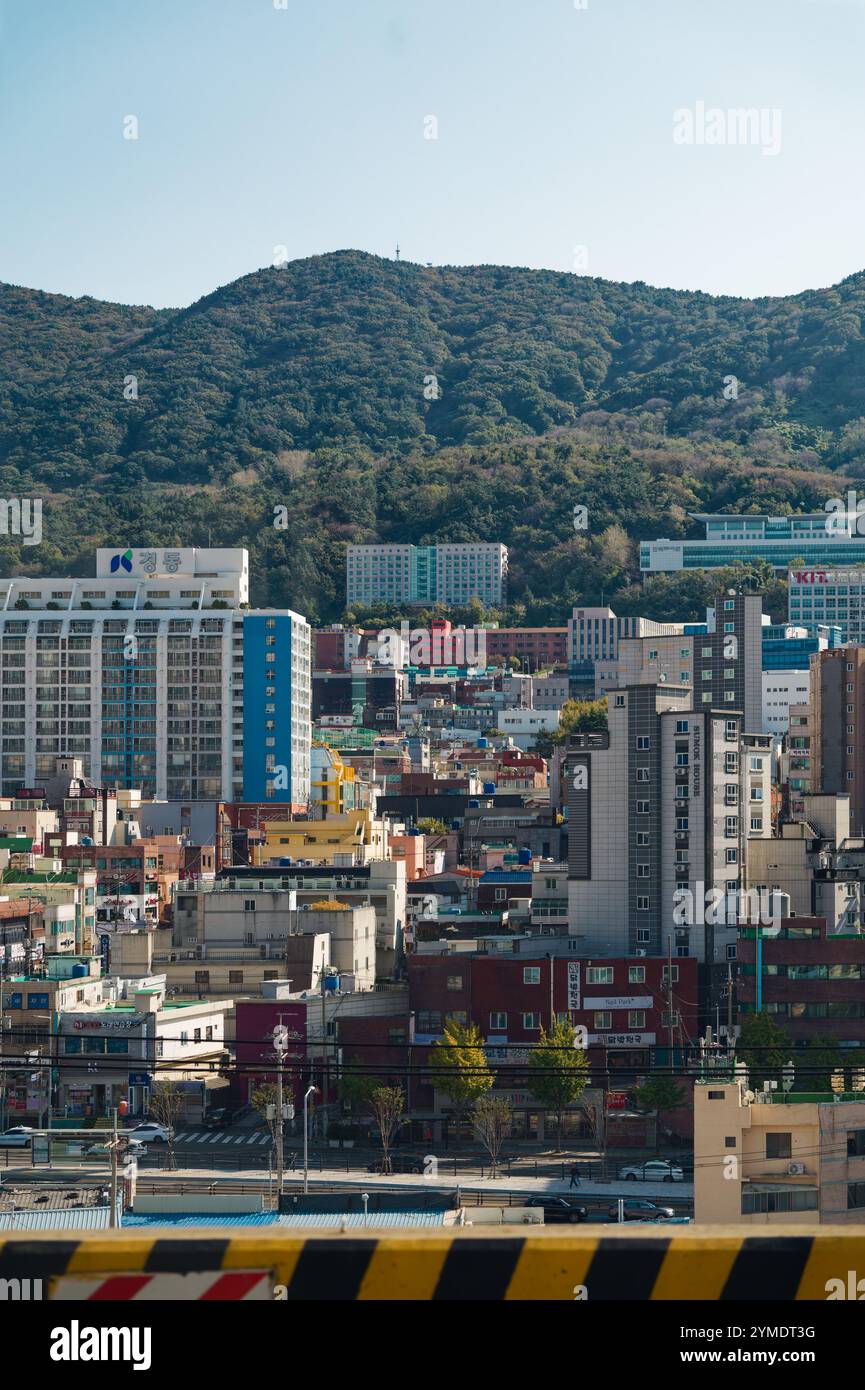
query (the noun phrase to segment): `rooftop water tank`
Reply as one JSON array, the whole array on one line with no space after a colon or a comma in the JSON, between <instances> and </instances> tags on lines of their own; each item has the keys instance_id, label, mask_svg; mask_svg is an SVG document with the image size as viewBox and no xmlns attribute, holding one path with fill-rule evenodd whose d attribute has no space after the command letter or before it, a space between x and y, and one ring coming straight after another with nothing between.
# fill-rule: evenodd
<instances>
[{"instance_id":1,"label":"rooftop water tank","mask_svg":"<svg viewBox=\"0 0 865 1390\"><path fill-rule=\"evenodd\" d=\"M88 967L82 963L77 963L72 966L71 975L74 978L85 976L88 974Z\"/></svg>"},{"instance_id":2,"label":"rooftop water tank","mask_svg":"<svg viewBox=\"0 0 865 1390\"><path fill-rule=\"evenodd\" d=\"M532 859L532 854L530 848L520 848L518 851L518 863L522 865L530 864Z\"/></svg>"}]
</instances>

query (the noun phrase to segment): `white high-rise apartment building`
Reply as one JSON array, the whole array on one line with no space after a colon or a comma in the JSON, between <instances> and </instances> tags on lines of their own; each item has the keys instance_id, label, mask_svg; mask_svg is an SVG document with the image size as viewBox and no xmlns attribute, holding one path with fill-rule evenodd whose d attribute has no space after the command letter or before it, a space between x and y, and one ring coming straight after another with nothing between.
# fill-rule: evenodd
<instances>
[{"instance_id":1,"label":"white high-rise apartment building","mask_svg":"<svg viewBox=\"0 0 865 1390\"><path fill-rule=\"evenodd\" d=\"M98 550L96 579L21 578L0 580L0 695L0 787L4 795L46 783L60 754L80 757L91 784L140 789L145 798L177 801L214 799L306 803L310 790L311 698L310 630L305 618L288 610L248 610L248 556L245 550L157 549Z\"/></svg>"},{"instance_id":2,"label":"white high-rise apartment building","mask_svg":"<svg viewBox=\"0 0 865 1390\"><path fill-rule=\"evenodd\" d=\"M349 545L347 551L347 605L373 605L377 603L419 605L433 604L464 605L476 596L486 607L500 607L505 603L508 562L507 546L495 543L468 543L425 546L391 544L373 545Z\"/></svg>"},{"instance_id":3,"label":"white high-rise apartment building","mask_svg":"<svg viewBox=\"0 0 865 1390\"><path fill-rule=\"evenodd\" d=\"M589 953L629 956L640 950L652 955L694 956L702 962L722 968L736 942L736 922L723 926L705 920L706 890L732 891L743 882L748 839L771 835L771 736L743 731L741 714L720 709L693 708L691 689L644 685L608 693L608 733L571 736L567 754L569 846L569 930ZM677 892L689 889L694 901L693 921L676 920Z\"/></svg>"}]
</instances>

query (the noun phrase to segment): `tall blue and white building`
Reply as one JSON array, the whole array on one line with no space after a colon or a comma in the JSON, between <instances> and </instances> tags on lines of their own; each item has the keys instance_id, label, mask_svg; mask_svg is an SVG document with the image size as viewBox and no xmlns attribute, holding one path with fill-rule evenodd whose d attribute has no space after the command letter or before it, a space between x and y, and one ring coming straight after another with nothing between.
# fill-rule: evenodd
<instances>
[{"instance_id":1,"label":"tall blue and white building","mask_svg":"<svg viewBox=\"0 0 865 1390\"><path fill-rule=\"evenodd\" d=\"M59 754L79 756L92 784L141 789L145 799L307 802L310 792L311 697L310 627L304 618L289 610L249 610L248 553L244 550L155 547L97 550L96 578L0 578L0 787L4 795L45 784Z\"/></svg>"}]
</instances>

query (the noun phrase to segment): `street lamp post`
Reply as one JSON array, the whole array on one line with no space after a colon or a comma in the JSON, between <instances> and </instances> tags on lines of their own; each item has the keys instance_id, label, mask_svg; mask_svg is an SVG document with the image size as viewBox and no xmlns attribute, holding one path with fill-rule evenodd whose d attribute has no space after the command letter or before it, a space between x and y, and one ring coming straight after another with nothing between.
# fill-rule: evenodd
<instances>
[{"instance_id":1,"label":"street lamp post","mask_svg":"<svg viewBox=\"0 0 865 1390\"><path fill-rule=\"evenodd\" d=\"M310 1085L306 1091L304 1097L304 1194L308 1194L308 1103L310 1095L314 1093L319 1093L319 1089L314 1085Z\"/></svg>"}]
</instances>

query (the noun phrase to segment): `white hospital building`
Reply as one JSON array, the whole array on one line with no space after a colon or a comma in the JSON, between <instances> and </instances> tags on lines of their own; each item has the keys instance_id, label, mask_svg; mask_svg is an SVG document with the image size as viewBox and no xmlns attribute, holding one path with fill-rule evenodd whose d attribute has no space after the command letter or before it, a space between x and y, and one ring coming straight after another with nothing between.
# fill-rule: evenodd
<instances>
[{"instance_id":1,"label":"white hospital building","mask_svg":"<svg viewBox=\"0 0 865 1390\"><path fill-rule=\"evenodd\" d=\"M311 693L310 630L305 618L288 610L249 610L248 553L242 549L150 548L98 549L95 578L0 578L0 660L2 664L2 704L0 708L0 791L6 795L45 784L60 754L80 757L91 784L140 789L145 799L306 802L310 791Z\"/></svg>"}]
</instances>

